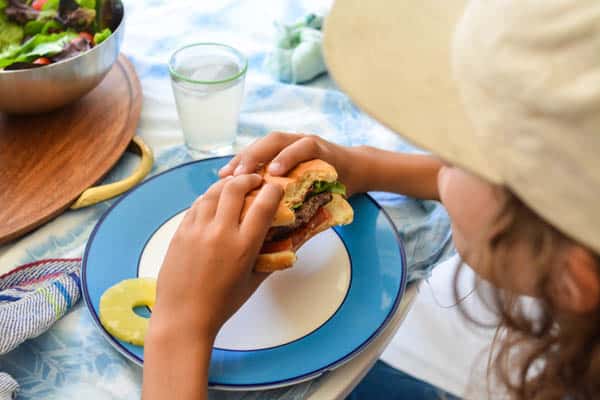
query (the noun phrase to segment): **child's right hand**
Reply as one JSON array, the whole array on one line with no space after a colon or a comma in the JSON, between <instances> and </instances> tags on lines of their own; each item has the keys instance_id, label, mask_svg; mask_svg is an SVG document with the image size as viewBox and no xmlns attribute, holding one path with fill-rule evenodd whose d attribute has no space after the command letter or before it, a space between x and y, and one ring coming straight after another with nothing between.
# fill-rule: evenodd
<instances>
[{"instance_id":1,"label":"child's right hand","mask_svg":"<svg viewBox=\"0 0 600 400\"><path fill-rule=\"evenodd\" d=\"M270 163L268 171L271 175L278 176L284 175L299 163L314 159L320 159L329 163L335 167L338 173L340 182L344 183L347 189L348 195L363 191L363 185L356 168L357 164L357 154L350 148L334 144L314 135L284 133L280 132L273 132L249 146L238 154L218 172L221 178L233 175L238 175L256 172L257 168L262 164Z\"/></svg>"}]
</instances>

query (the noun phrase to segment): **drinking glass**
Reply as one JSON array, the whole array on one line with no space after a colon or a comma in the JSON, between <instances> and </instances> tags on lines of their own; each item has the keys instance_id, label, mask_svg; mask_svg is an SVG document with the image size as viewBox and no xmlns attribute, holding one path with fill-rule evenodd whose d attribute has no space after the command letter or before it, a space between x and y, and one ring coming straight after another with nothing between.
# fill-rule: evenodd
<instances>
[{"instance_id":1,"label":"drinking glass","mask_svg":"<svg viewBox=\"0 0 600 400\"><path fill-rule=\"evenodd\" d=\"M196 43L181 48L175 51L169 60L169 68L176 105L186 145L194 153L222 154L231 152L236 138L240 108L242 102L245 76L247 69L247 59L243 54L234 48L224 44L214 43Z\"/></svg>"}]
</instances>

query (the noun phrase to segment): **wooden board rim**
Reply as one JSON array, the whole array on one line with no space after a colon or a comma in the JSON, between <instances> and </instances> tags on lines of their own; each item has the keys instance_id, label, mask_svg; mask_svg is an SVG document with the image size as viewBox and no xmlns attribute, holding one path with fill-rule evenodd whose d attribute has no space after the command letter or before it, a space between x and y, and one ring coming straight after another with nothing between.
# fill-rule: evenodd
<instances>
[{"instance_id":1,"label":"wooden board rim","mask_svg":"<svg viewBox=\"0 0 600 400\"><path fill-rule=\"evenodd\" d=\"M29 222L15 227L2 227L2 223L0 220L0 245L9 242L29 232L51 220L65 211L78 197L84 190L92 186L101 180L114 166L123 155L136 132L141 112L142 102L142 91L139 79L131 62L122 53L113 67L118 68L128 85L129 101L129 112L125 123L121 128L119 135L119 141L115 146L117 150L112 153L107 155L105 164L107 168L100 168L94 173L90 174L87 178L81 185L81 190L68 198L63 199L60 203L58 203L45 215ZM93 90L88 96L94 92Z\"/></svg>"}]
</instances>

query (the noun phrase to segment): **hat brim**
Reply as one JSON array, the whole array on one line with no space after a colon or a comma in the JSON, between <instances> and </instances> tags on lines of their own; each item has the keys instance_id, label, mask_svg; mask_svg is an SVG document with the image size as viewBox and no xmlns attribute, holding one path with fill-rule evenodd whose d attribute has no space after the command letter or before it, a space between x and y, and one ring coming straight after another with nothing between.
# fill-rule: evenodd
<instances>
[{"instance_id":1,"label":"hat brim","mask_svg":"<svg viewBox=\"0 0 600 400\"><path fill-rule=\"evenodd\" d=\"M337 0L325 21L323 50L329 72L340 88L364 111L389 128L418 146L430 151L446 161L469 170L494 183L503 183L501 179L477 144L475 134L462 105L459 92L452 77L450 52L453 33L466 4L466 0L401 0L397 1L381 0Z\"/></svg>"}]
</instances>

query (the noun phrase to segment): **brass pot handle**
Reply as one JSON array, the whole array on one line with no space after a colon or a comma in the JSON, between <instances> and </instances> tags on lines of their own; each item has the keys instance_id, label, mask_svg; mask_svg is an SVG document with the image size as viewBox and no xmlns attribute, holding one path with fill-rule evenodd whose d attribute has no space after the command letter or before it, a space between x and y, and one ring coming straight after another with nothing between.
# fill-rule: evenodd
<instances>
[{"instance_id":1,"label":"brass pot handle","mask_svg":"<svg viewBox=\"0 0 600 400\"><path fill-rule=\"evenodd\" d=\"M135 153L141 156L141 161L137 167L130 176L122 180L112 183L86 189L69 208L73 209L77 209L93 205L117 196L129 190L142 181L147 174L151 171L154 160L152 151L139 136L134 136L127 150Z\"/></svg>"}]
</instances>

